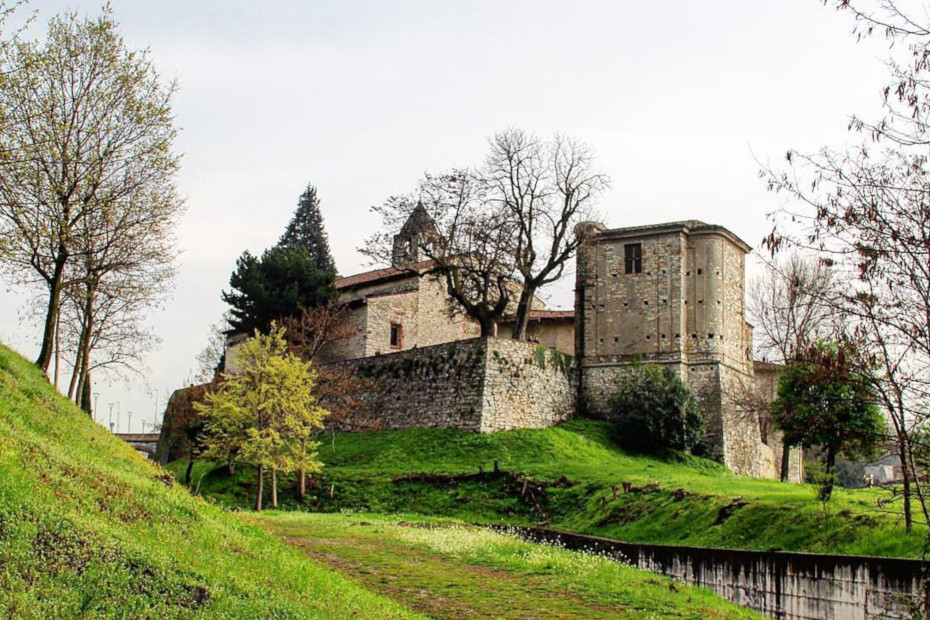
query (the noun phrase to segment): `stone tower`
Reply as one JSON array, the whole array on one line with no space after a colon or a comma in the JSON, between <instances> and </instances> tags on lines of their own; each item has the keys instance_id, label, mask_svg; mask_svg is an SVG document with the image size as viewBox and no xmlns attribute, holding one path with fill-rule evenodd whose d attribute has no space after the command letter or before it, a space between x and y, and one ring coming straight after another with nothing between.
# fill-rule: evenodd
<instances>
[{"instance_id":1,"label":"stone tower","mask_svg":"<svg viewBox=\"0 0 930 620\"><path fill-rule=\"evenodd\" d=\"M410 265L427 259L422 252L424 244L439 243L440 236L434 220L427 212L422 203L418 203L398 234L394 236L392 262L393 266L400 267Z\"/></svg>"},{"instance_id":2,"label":"stone tower","mask_svg":"<svg viewBox=\"0 0 930 620\"><path fill-rule=\"evenodd\" d=\"M758 422L735 411L731 404L739 391L752 386L751 329L744 319L744 258L751 248L726 228L692 220L681 222L608 230L600 223L580 223L575 232L583 239L577 257L575 314L576 356L579 364L581 401L591 415L608 415L607 402L617 370L635 359L673 367L698 397L707 419L708 432L704 442L704 450L740 474L761 475L762 447Z\"/></svg>"}]
</instances>

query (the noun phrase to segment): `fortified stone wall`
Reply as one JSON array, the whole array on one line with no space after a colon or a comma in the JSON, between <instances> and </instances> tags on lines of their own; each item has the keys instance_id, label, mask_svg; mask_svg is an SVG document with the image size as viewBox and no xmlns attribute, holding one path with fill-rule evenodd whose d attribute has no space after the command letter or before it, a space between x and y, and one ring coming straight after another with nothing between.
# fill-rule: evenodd
<instances>
[{"instance_id":1,"label":"fortified stone wall","mask_svg":"<svg viewBox=\"0 0 930 620\"><path fill-rule=\"evenodd\" d=\"M494 338L476 338L343 362L359 376L373 384L362 397L367 412L377 426L389 429L420 428L455 428L476 432L487 432L517 428L547 428L571 417L575 407L576 390L572 357L528 343Z\"/></svg>"}]
</instances>

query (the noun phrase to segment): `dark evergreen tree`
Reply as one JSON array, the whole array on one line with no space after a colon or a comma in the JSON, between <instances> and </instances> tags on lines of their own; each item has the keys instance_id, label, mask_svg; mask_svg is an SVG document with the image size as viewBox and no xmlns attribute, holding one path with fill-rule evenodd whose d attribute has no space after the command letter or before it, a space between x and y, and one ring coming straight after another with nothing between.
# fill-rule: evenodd
<instances>
[{"instance_id":1,"label":"dark evergreen tree","mask_svg":"<svg viewBox=\"0 0 930 620\"><path fill-rule=\"evenodd\" d=\"M235 331L250 333L256 329L267 334L271 322L298 316L305 309L314 308L336 297L334 283L335 275L332 270L320 269L306 249L293 249L274 247L264 252L260 259L247 251L237 260L236 268L230 278L231 291L222 293L223 300L231 306L231 317L229 321Z\"/></svg>"},{"instance_id":2,"label":"dark evergreen tree","mask_svg":"<svg viewBox=\"0 0 930 620\"><path fill-rule=\"evenodd\" d=\"M299 198L297 208L284 233L278 243L277 247L295 250L302 249L307 252L320 270L325 271L335 271L335 266L324 227L316 189L312 184L308 184L307 188Z\"/></svg>"}]
</instances>

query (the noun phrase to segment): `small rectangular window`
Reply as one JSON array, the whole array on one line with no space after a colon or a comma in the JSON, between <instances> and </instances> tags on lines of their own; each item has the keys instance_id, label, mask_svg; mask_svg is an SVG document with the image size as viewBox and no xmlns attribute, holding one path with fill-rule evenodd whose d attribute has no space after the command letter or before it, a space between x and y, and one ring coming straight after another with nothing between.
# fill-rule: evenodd
<instances>
[{"instance_id":1,"label":"small rectangular window","mask_svg":"<svg viewBox=\"0 0 930 620\"><path fill-rule=\"evenodd\" d=\"M642 273L642 249L641 244L638 243L634 244L628 244L624 245L625 274L637 274Z\"/></svg>"},{"instance_id":2,"label":"small rectangular window","mask_svg":"<svg viewBox=\"0 0 930 620\"><path fill-rule=\"evenodd\" d=\"M390 327L390 346L394 348L400 348L402 345L402 326L397 323L392 323Z\"/></svg>"}]
</instances>

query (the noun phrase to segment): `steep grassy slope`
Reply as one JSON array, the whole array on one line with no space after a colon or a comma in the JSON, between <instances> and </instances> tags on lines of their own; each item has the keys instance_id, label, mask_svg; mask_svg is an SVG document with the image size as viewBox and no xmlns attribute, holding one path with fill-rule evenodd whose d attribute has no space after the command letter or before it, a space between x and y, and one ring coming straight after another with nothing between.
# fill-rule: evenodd
<instances>
[{"instance_id":1,"label":"steep grassy slope","mask_svg":"<svg viewBox=\"0 0 930 620\"><path fill-rule=\"evenodd\" d=\"M147 464L134 450L93 423L58 395L32 365L4 347L0 347L0 617L21 619L106 618L417 618L422 617L380 596L367 591L215 506L207 505L174 484L170 474Z\"/></svg>"},{"instance_id":2,"label":"steep grassy slope","mask_svg":"<svg viewBox=\"0 0 930 620\"><path fill-rule=\"evenodd\" d=\"M449 430L417 430L327 435L319 453L326 465L305 508L328 511L350 508L380 512L413 512L454 517L473 521L523 523L540 520L542 510L552 526L635 541L692 545L833 552L872 555L917 556L922 552L926 529L906 535L899 516L900 500L878 505L878 499L890 500L890 492L881 489L854 491L838 489L825 514L811 486L735 477L717 463L682 455L671 455L664 460L626 453L611 442L607 423L577 419L554 429L516 431L479 435ZM230 505L248 505L253 472L241 466L233 478L211 464L198 464L192 480L203 494ZM286 506L296 506L286 481L282 495ZM492 474L494 461L517 476ZM633 486L631 493L623 493L624 482ZM183 473L182 463L175 463L172 470ZM523 474L531 479L524 487Z\"/></svg>"}]
</instances>

